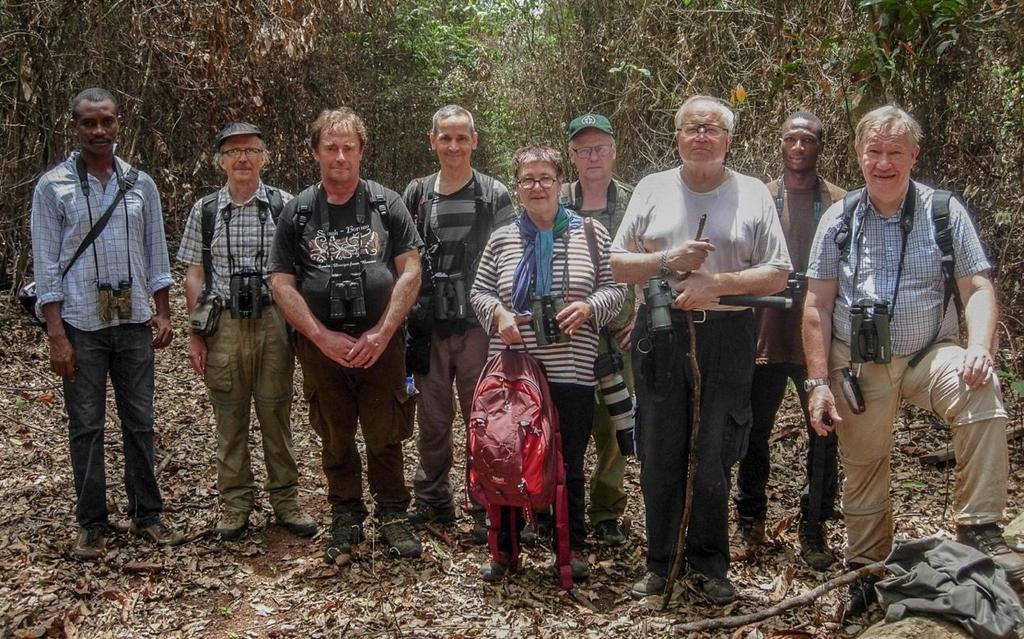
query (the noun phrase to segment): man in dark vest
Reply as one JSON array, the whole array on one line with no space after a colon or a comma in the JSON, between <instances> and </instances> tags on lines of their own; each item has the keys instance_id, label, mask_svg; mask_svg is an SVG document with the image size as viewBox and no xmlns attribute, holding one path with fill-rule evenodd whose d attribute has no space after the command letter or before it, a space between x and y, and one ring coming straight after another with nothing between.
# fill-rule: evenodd
<instances>
[{"instance_id":1,"label":"man in dark vest","mask_svg":"<svg viewBox=\"0 0 1024 639\"><path fill-rule=\"evenodd\" d=\"M216 162L226 175L226 185L196 202L188 215L177 258L188 265L185 276L186 307L191 314L202 296L216 296L223 309L212 335L201 329L192 332L188 355L192 368L206 381L217 424L217 483L223 510L215 530L226 540L238 538L248 525L255 489L248 445L251 403L255 403L267 472L266 489L278 523L299 536L313 536L317 526L299 503L298 472L293 451L290 422L294 360L288 341L285 320L269 294L266 269L277 220L290 194L262 183L261 172L268 158L260 129L250 123L238 122L225 126L216 137Z\"/></svg>"},{"instance_id":2,"label":"man in dark vest","mask_svg":"<svg viewBox=\"0 0 1024 639\"><path fill-rule=\"evenodd\" d=\"M633 192L633 187L614 178L616 147L614 131L607 117L596 113L584 113L572 120L568 127L570 159L575 167L578 179L563 186L561 197L563 204L585 216L591 216L601 222L614 238ZM614 546L626 541L621 519L625 511L627 500L623 485L626 461L620 451L609 410L599 386L597 391L592 436L595 445L596 465L590 476L588 515L594 538L601 543ZM622 364L618 368L630 395L635 395L629 351L629 339L635 317L634 291L630 286L621 311L601 333L599 343L599 360Z\"/></svg>"},{"instance_id":3,"label":"man in dark vest","mask_svg":"<svg viewBox=\"0 0 1024 639\"><path fill-rule=\"evenodd\" d=\"M740 461L737 478L737 493L734 499L738 512L737 533L730 544L732 561L741 561L752 556L757 546L765 544L766 488L770 470L769 439L790 379L795 384L803 409L808 438L806 460L807 485L801 498L799 535L801 558L814 570L825 570L836 562L829 547L823 524L833 513L837 484L836 435L818 436L810 427L806 412L806 369L800 337L800 328L808 258L817 222L832 203L841 200L846 191L821 178L817 172L818 157L824 144L824 130L821 121L813 113L798 111L789 116L782 126L781 139L783 176L767 185L775 203L794 269L790 277L790 294L795 298L792 309L756 309L757 339L756 363L751 393L752 425L746 454Z\"/></svg>"}]
</instances>

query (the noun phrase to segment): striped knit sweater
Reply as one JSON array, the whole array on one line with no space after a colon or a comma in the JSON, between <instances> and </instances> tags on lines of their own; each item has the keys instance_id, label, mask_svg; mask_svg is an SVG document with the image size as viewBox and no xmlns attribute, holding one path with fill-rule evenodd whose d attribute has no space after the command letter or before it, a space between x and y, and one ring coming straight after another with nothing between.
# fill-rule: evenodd
<instances>
[{"instance_id":1,"label":"striped knit sweater","mask_svg":"<svg viewBox=\"0 0 1024 639\"><path fill-rule=\"evenodd\" d=\"M626 286L613 283L609 257L610 237L607 231L598 221L593 224L599 250L599 265L597 278L583 227L567 232L568 243L565 236L555 239L552 273L552 295L561 295L565 290L566 249L568 244L568 284L566 304L585 299L593 309L592 319L578 330L569 342L539 347L531 324L520 324L519 328L527 351L544 365L549 382L591 386L595 384L593 365L598 352L597 326L604 326L616 316L625 298ZM510 310L512 303L513 275L523 253L523 244L516 223L495 230L484 250L472 289L470 301L483 327L491 334L490 355L495 355L506 347L494 327L494 311L500 305Z\"/></svg>"}]
</instances>

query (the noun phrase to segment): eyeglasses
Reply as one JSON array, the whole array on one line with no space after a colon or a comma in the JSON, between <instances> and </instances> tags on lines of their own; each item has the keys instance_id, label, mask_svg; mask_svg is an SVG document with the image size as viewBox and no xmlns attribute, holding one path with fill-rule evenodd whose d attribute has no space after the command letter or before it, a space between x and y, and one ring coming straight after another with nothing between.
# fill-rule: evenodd
<instances>
[{"instance_id":1,"label":"eyeglasses","mask_svg":"<svg viewBox=\"0 0 1024 639\"><path fill-rule=\"evenodd\" d=\"M524 190L531 190L539 184L544 189L550 188L557 180L556 178L549 176L543 176L539 178L526 177L517 180L517 185Z\"/></svg>"},{"instance_id":2,"label":"eyeglasses","mask_svg":"<svg viewBox=\"0 0 1024 639\"><path fill-rule=\"evenodd\" d=\"M603 144L590 147L582 147L572 149L573 153L582 158L588 160L595 156L602 158L609 156L613 148L614 144Z\"/></svg>"},{"instance_id":3,"label":"eyeglasses","mask_svg":"<svg viewBox=\"0 0 1024 639\"><path fill-rule=\"evenodd\" d=\"M687 138L695 138L702 134L711 139L718 139L724 136L728 133L727 129L718 125L703 123L698 124L685 124L677 131Z\"/></svg>"},{"instance_id":4,"label":"eyeglasses","mask_svg":"<svg viewBox=\"0 0 1024 639\"><path fill-rule=\"evenodd\" d=\"M239 159L243 154L247 157L257 157L261 156L265 153L265 149L253 147L247 148L233 148L222 151L221 154L227 156L232 159Z\"/></svg>"}]
</instances>

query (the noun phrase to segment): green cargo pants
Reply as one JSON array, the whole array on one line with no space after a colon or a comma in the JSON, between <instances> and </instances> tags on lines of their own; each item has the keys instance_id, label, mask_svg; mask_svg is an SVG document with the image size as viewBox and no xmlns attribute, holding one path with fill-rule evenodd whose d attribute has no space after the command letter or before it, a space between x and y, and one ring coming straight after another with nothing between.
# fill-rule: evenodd
<instances>
[{"instance_id":1,"label":"green cargo pants","mask_svg":"<svg viewBox=\"0 0 1024 639\"><path fill-rule=\"evenodd\" d=\"M289 422L293 388L294 359L288 342L285 323L277 307L264 308L261 319L232 319L225 310L215 335L207 338L208 355L205 378L216 419L218 437L217 460L217 485L225 510L249 513L253 504L255 485L248 442L251 402L255 403L267 473L266 488L274 512L282 512L298 502L298 477Z\"/></svg>"}]
</instances>

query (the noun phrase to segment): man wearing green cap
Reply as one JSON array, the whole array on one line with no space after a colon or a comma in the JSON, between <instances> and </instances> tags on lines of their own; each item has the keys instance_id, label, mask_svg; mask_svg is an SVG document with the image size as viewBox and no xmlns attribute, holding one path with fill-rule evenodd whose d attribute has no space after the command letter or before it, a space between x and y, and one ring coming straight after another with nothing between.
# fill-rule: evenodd
<instances>
[{"instance_id":1,"label":"man wearing green cap","mask_svg":"<svg viewBox=\"0 0 1024 639\"><path fill-rule=\"evenodd\" d=\"M255 482L251 468L248 441L251 402L255 402L267 472L266 489L278 523L299 536L313 536L317 525L299 504L297 470L289 425L294 363L283 317L269 294L266 278L267 262L279 215L290 194L263 184L260 175L268 157L259 127L238 121L225 126L216 137L216 163L227 175L227 185L197 201L189 213L177 258L188 265L185 277L186 303L191 319L200 299L218 297L223 308L213 330L193 327L188 356L192 367L206 382L217 423L217 483L223 510L215 531L225 540L238 538L247 527L254 500Z\"/></svg>"},{"instance_id":2,"label":"man wearing green cap","mask_svg":"<svg viewBox=\"0 0 1024 639\"><path fill-rule=\"evenodd\" d=\"M608 118L598 113L585 113L571 121L568 128L570 158L576 169L578 181L564 184L561 194L562 203L584 216L594 217L615 236L634 188L613 178L616 155L614 131ZM603 390L616 387L602 382L597 388L595 414L592 435L596 447L597 463L591 475L588 515L596 540L607 545L621 545L626 538L620 521L626 506L626 495L622 487L626 462L616 438L616 426L623 429L618 438L632 444L632 409L620 401L608 401ZM599 355L595 369L601 381L610 380L616 374L620 375L631 398L634 394L634 384L629 357L623 357L623 350L628 351L628 342L634 319L634 297L630 288L621 312L600 334ZM609 414L609 402L616 414Z\"/></svg>"}]
</instances>

